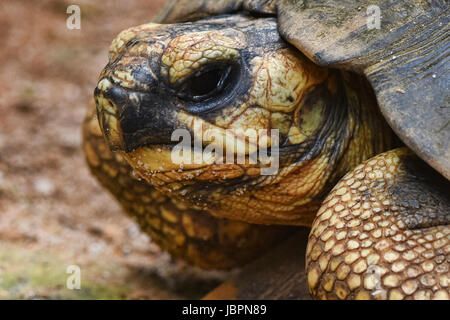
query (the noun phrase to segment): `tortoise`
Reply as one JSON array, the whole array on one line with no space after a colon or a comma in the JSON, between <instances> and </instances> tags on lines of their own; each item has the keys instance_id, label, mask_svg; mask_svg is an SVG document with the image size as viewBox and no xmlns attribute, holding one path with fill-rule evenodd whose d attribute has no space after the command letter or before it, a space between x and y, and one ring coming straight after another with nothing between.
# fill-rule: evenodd
<instances>
[{"instance_id":1,"label":"tortoise","mask_svg":"<svg viewBox=\"0 0 450 320\"><path fill-rule=\"evenodd\" d=\"M271 250L298 230L297 226L310 227L304 273L311 297L321 299L449 299L450 222L450 125L448 55L449 6L446 1L366 0L357 2L324 0L174 0L152 22L122 31L111 43L108 63L101 73L94 93L95 103L90 107L83 126L83 148L92 173L161 248L178 258L205 269L228 269L243 265ZM179 130L189 133L187 148L177 154L180 136L173 137ZM377 10L381 20L378 27L371 28L368 21ZM256 141L241 133L249 129L258 133ZM210 158L201 153L210 146ZM257 157L264 150L267 157Z\"/></svg>"}]
</instances>

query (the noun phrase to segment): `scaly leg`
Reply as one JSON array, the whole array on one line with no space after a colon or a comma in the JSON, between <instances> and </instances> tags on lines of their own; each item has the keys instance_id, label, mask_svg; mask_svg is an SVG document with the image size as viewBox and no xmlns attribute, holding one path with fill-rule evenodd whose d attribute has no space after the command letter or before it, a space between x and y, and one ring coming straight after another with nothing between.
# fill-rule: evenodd
<instances>
[{"instance_id":1,"label":"scaly leg","mask_svg":"<svg viewBox=\"0 0 450 320\"><path fill-rule=\"evenodd\" d=\"M450 229L450 182L441 176L405 147L381 154L365 162L346 175L336 186L323 203L312 226L307 251L307 276L311 294L316 298L327 299L449 299Z\"/></svg>"}]
</instances>

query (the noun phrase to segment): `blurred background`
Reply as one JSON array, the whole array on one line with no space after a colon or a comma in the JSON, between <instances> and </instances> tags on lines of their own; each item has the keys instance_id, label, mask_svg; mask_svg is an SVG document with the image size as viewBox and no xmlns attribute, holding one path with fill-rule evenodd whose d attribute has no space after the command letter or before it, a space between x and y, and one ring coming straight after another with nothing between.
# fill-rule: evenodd
<instances>
[{"instance_id":1,"label":"blurred background","mask_svg":"<svg viewBox=\"0 0 450 320\"><path fill-rule=\"evenodd\" d=\"M104 191L88 171L81 148L81 124L99 74L106 63L109 43L122 29L149 22L167 0L105 0L101 1L29 0L0 0L0 33L2 38L0 56L0 299L155 299L198 298L217 284L223 274L206 273L173 261L153 244L123 212L110 195ZM66 28L67 7L73 3L81 7L81 30ZM69 290L66 286L68 265L78 265L81 271L81 290Z\"/></svg>"}]
</instances>

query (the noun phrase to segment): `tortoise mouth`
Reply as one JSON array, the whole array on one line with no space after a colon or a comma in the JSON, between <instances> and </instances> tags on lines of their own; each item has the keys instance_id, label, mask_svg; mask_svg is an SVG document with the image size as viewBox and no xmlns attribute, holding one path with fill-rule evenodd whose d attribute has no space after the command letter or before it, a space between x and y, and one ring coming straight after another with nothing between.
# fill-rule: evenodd
<instances>
[{"instance_id":1,"label":"tortoise mouth","mask_svg":"<svg viewBox=\"0 0 450 320\"><path fill-rule=\"evenodd\" d=\"M131 96L136 94L112 84L108 79L101 79L95 91L95 97L100 127L106 139L111 150L120 152L134 169L143 177L148 177L158 173L171 172L183 172L202 169L212 166L214 171L246 171L242 168L257 168L260 164L250 162L250 153L259 151L259 145L251 142L231 131L216 126L194 115L181 111L176 112L176 127L173 131L167 129L166 125L162 126L165 130L161 130L159 136L152 133L156 131L151 125L142 126L139 130L133 130L137 125L124 122L123 118L127 116L128 122L131 116L125 114ZM228 157L227 148L232 150L232 160L230 164L225 160L217 162L216 153L217 148L221 149L220 158ZM223 141L213 152L205 150L215 142L211 135ZM218 174L218 179L236 176L236 174ZM182 156L175 149L182 145ZM266 147L270 146L272 139L265 142ZM240 156L244 159L240 164L236 159ZM182 180L191 180L193 177L185 176ZM182 135L173 135L181 130ZM142 117L137 113L136 118Z\"/></svg>"}]
</instances>

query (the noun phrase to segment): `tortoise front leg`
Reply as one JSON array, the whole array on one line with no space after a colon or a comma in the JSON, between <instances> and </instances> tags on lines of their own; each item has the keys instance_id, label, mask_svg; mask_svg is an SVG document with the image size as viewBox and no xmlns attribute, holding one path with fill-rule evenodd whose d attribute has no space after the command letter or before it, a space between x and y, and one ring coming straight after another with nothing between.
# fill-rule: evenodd
<instances>
[{"instance_id":1,"label":"tortoise front leg","mask_svg":"<svg viewBox=\"0 0 450 320\"><path fill-rule=\"evenodd\" d=\"M340 181L324 201L313 224L307 249L307 276L311 294L316 298L329 299L449 299L450 225L450 183L404 147L378 155L357 167Z\"/></svg>"}]
</instances>

